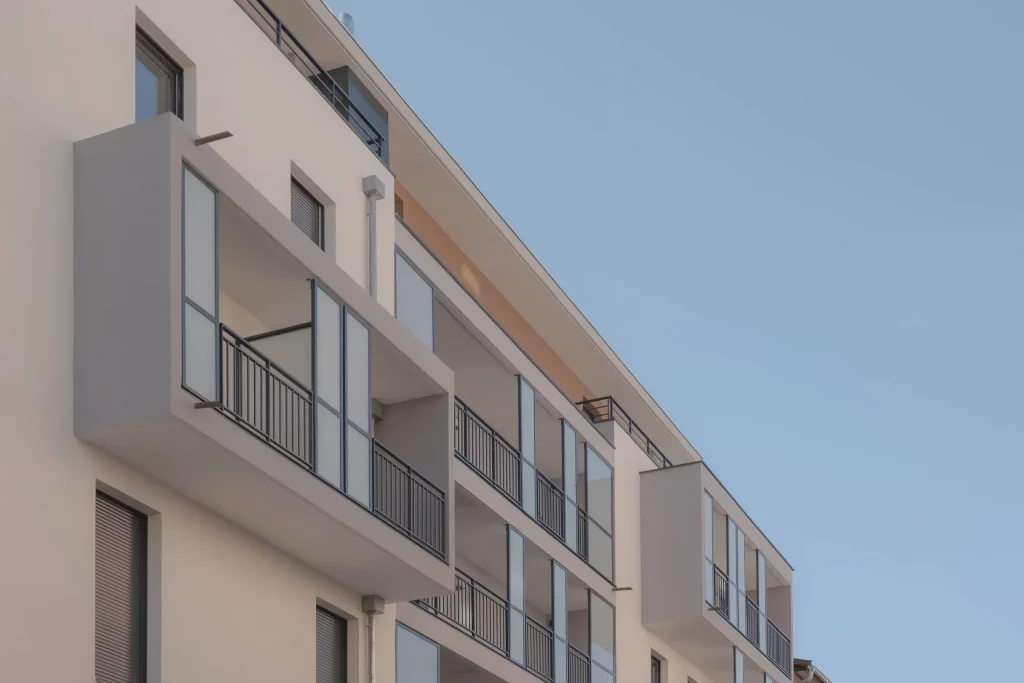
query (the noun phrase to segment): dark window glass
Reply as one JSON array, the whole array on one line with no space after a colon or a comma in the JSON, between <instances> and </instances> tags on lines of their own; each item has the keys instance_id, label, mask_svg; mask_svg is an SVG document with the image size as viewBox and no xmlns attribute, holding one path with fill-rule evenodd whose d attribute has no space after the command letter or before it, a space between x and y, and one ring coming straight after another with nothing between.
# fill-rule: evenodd
<instances>
[{"instance_id":1,"label":"dark window glass","mask_svg":"<svg viewBox=\"0 0 1024 683\"><path fill-rule=\"evenodd\" d=\"M144 120L166 112L171 112L183 119L182 102L182 69L142 31L137 29L136 36L135 90L136 121Z\"/></svg>"}]
</instances>

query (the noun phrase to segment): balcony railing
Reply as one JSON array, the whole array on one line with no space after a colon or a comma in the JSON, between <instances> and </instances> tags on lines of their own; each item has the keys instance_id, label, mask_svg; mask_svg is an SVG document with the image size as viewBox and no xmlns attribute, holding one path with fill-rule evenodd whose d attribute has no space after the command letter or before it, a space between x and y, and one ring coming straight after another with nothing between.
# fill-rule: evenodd
<instances>
[{"instance_id":1,"label":"balcony railing","mask_svg":"<svg viewBox=\"0 0 1024 683\"><path fill-rule=\"evenodd\" d=\"M759 646L760 618L760 611L756 602L748 596L746 596L745 603L746 612L745 619L745 636L754 644Z\"/></svg>"},{"instance_id":2,"label":"balcony railing","mask_svg":"<svg viewBox=\"0 0 1024 683\"><path fill-rule=\"evenodd\" d=\"M713 568L714 573L713 592L713 602L712 607L721 614L724 618L729 619L729 582L727 574L720 569L716 564Z\"/></svg>"},{"instance_id":3,"label":"balcony railing","mask_svg":"<svg viewBox=\"0 0 1024 683\"><path fill-rule=\"evenodd\" d=\"M527 616L526 621L526 668L547 681L552 680L552 668L553 636L550 630Z\"/></svg>"},{"instance_id":4,"label":"balcony railing","mask_svg":"<svg viewBox=\"0 0 1024 683\"><path fill-rule=\"evenodd\" d=\"M390 452L385 446L375 439L373 443L373 513L429 551L443 560L446 555L447 524L445 494Z\"/></svg>"},{"instance_id":5,"label":"balcony railing","mask_svg":"<svg viewBox=\"0 0 1024 683\"><path fill-rule=\"evenodd\" d=\"M537 520L558 538L564 540L565 536L564 532L565 516L564 492L538 471L537 476Z\"/></svg>"},{"instance_id":6,"label":"balcony railing","mask_svg":"<svg viewBox=\"0 0 1024 683\"><path fill-rule=\"evenodd\" d=\"M575 403L593 423L601 423L613 420L619 425L650 458L659 468L671 465L669 460L611 396L586 400Z\"/></svg>"},{"instance_id":7,"label":"balcony railing","mask_svg":"<svg viewBox=\"0 0 1024 683\"><path fill-rule=\"evenodd\" d=\"M520 453L463 402L456 397L455 404L454 435L455 453L507 496L518 504L521 504L521 476Z\"/></svg>"},{"instance_id":8,"label":"balcony railing","mask_svg":"<svg viewBox=\"0 0 1024 683\"><path fill-rule=\"evenodd\" d=\"M211 404L248 431L309 470L315 471L315 445L312 426L312 392L235 332L221 323L221 401ZM445 494L388 450L383 444L374 439L372 462L372 513L442 560L446 560L447 522Z\"/></svg>"},{"instance_id":9,"label":"balcony railing","mask_svg":"<svg viewBox=\"0 0 1024 683\"><path fill-rule=\"evenodd\" d=\"M767 654L768 658L780 668L787 676L791 675L791 666L792 660L791 641L771 620L766 617Z\"/></svg>"},{"instance_id":10,"label":"balcony railing","mask_svg":"<svg viewBox=\"0 0 1024 683\"><path fill-rule=\"evenodd\" d=\"M242 8L287 57L291 62L378 157L383 157L385 146L385 138L355 105L341 86L319 64L291 32L262 0L235 0Z\"/></svg>"},{"instance_id":11,"label":"balcony railing","mask_svg":"<svg viewBox=\"0 0 1024 683\"><path fill-rule=\"evenodd\" d=\"M278 450L293 458L307 468L312 469L314 465L314 445L312 433L312 392L228 327L221 324L221 403L225 413L251 432Z\"/></svg>"},{"instance_id":12,"label":"balcony railing","mask_svg":"<svg viewBox=\"0 0 1024 683\"><path fill-rule=\"evenodd\" d=\"M587 683L590 679L590 666L589 657L570 644L568 645L568 683Z\"/></svg>"},{"instance_id":13,"label":"balcony railing","mask_svg":"<svg viewBox=\"0 0 1024 683\"><path fill-rule=\"evenodd\" d=\"M504 655L508 655L508 606L505 600L460 570L456 570L456 589L454 593L415 601L418 605Z\"/></svg>"}]
</instances>

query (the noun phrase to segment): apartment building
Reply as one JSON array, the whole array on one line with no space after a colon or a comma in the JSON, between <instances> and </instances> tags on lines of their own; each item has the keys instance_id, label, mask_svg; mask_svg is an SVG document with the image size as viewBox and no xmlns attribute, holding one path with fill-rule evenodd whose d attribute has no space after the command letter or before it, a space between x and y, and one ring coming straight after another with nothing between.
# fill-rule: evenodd
<instances>
[{"instance_id":1,"label":"apartment building","mask_svg":"<svg viewBox=\"0 0 1024 683\"><path fill-rule=\"evenodd\" d=\"M0 77L0 196L5 211L0 274L7 346L0 362L4 449L0 482L0 680L33 682L178 682L577 683L591 682L762 683L792 679L792 568L321 0L11 0L0 7L6 33Z\"/></svg>"}]
</instances>

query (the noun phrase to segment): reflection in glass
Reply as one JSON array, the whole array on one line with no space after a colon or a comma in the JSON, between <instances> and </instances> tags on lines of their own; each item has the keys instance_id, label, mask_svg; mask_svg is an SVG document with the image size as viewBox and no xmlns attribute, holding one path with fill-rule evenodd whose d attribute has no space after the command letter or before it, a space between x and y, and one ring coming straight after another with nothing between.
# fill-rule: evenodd
<instances>
[{"instance_id":1,"label":"reflection in glass","mask_svg":"<svg viewBox=\"0 0 1024 683\"><path fill-rule=\"evenodd\" d=\"M415 270L402 255L398 253L395 263L395 317L402 323L428 348L433 350L434 325L433 314L434 299L432 285Z\"/></svg>"}]
</instances>

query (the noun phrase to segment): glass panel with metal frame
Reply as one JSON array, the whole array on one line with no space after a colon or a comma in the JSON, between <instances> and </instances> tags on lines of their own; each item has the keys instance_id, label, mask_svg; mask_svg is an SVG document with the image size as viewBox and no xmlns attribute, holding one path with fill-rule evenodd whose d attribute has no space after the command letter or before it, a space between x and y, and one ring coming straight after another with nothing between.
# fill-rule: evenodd
<instances>
[{"instance_id":1,"label":"glass panel with metal frame","mask_svg":"<svg viewBox=\"0 0 1024 683\"><path fill-rule=\"evenodd\" d=\"M183 119L183 98L182 93L183 69L143 31L137 28L136 32L135 71L135 121L141 121L169 111Z\"/></svg>"}]
</instances>

